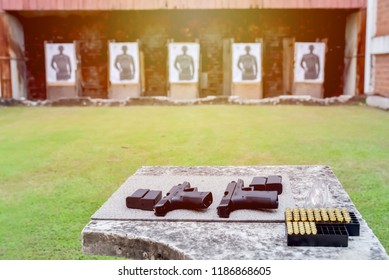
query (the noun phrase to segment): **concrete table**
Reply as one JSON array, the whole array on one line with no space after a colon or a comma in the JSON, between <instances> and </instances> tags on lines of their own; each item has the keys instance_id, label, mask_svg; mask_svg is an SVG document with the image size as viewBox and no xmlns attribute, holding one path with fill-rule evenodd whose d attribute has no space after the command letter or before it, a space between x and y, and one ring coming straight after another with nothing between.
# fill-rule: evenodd
<instances>
[{"instance_id":1,"label":"concrete table","mask_svg":"<svg viewBox=\"0 0 389 280\"><path fill-rule=\"evenodd\" d=\"M249 260L264 259L385 259L389 258L382 245L363 219L332 170L326 166L213 166L191 167L155 167L150 166L141 168L124 183L92 217L82 232L82 245L84 254L106 255L138 259L245 259ZM348 247L287 247L284 219L285 207L304 207L305 199L312 185L323 181L328 182L331 207L345 207L351 212L355 213L360 223L360 236L349 237ZM232 212L229 219L224 219L217 216L216 210L227 184L232 180L243 179L247 186L253 176L279 175L283 177L284 191L279 197L279 209L268 211L240 210ZM176 210L168 213L165 217L156 217L153 212L126 208L125 198L139 188L159 189L165 194L174 185L182 183L187 180L194 187L198 187L199 191L213 191L214 202L206 211Z\"/></svg>"}]
</instances>

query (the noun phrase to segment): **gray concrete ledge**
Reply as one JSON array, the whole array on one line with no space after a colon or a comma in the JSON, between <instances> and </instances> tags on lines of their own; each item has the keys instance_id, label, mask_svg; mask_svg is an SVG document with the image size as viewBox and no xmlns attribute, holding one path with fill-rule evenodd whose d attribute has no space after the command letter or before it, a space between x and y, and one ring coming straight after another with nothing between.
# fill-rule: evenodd
<instances>
[{"instance_id":1,"label":"gray concrete ledge","mask_svg":"<svg viewBox=\"0 0 389 280\"><path fill-rule=\"evenodd\" d=\"M368 96L366 99L366 104L372 107L381 108L379 109L389 110L389 97L386 97L374 95L375 96Z\"/></svg>"},{"instance_id":2,"label":"gray concrete ledge","mask_svg":"<svg viewBox=\"0 0 389 280\"><path fill-rule=\"evenodd\" d=\"M286 246L285 226L281 223L212 223L190 222L163 222L141 221L106 221L100 220L90 222L84 229L82 233L83 239L83 250L84 254L106 255L136 259L179 259L245 260L253 260L268 259L272 260L305 259L311 260L316 259L357 259L361 260L374 259L388 259L384 249L373 233L363 220L361 224L361 235L349 238L348 247L341 248L329 247L290 247Z\"/></svg>"},{"instance_id":3,"label":"gray concrete ledge","mask_svg":"<svg viewBox=\"0 0 389 280\"><path fill-rule=\"evenodd\" d=\"M360 223L360 236L349 237L348 247L343 248L327 247L291 247L287 245L284 223L278 220L262 221L252 221L226 220L221 222L180 220L141 220L99 219L92 219L85 227L82 232L82 245L84 254L106 255L137 259L212 259L216 260L233 259L249 260L266 259L389 259L384 248L355 207L350 198L332 171L328 166L198 166L194 167L158 166L146 166L139 169L129 180L133 177L152 177L156 179L162 176L186 176L190 182L193 176L208 178L214 176L244 177L259 174L284 174L288 176L295 207L304 207L305 198L313 183L319 180L324 180L329 183L329 189L332 207L345 207L356 214ZM214 201L216 205L220 202ZM125 182L122 187L126 186Z\"/></svg>"}]
</instances>

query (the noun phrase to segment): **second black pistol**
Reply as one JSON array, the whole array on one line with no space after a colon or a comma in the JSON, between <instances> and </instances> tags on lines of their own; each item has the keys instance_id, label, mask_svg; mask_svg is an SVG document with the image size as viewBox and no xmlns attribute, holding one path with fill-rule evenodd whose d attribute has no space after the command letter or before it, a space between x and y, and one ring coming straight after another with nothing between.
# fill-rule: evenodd
<instances>
[{"instance_id":1,"label":"second black pistol","mask_svg":"<svg viewBox=\"0 0 389 280\"><path fill-rule=\"evenodd\" d=\"M238 178L237 182L233 181L229 183L227 187L221 202L217 208L217 212L220 218L228 218L231 212L235 210L242 209L278 209L278 195L277 191L257 191L252 188L254 187L244 187L244 181Z\"/></svg>"}]
</instances>

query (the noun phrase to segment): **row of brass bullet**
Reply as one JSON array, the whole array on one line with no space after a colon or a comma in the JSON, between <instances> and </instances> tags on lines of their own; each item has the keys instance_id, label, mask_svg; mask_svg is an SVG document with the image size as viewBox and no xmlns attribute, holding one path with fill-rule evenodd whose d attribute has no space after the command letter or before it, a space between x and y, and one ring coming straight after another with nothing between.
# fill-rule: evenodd
<instances>
[{"instance_id":1,"label":"row of brass bullet","mask_svg":"<svg viewBox=\"0 0 389 280\"><path fill-rule=\"evenodd\" d=\"M293 222L289 221L286 223L287 227L287 231L288 235L299 235L297 234L304 235L311 235L309 234L315 235L317 234L317 230L316 225L314 222L307 222L309 221L304 222L300 221L301 222Z\"/></svg>"},{"instance_id":2,"label":"row of brass bullet","mask_svg":"<svg viewBox=\"0 0 389 280\"><path fill-rule=\"evenodd\" d=\"M285 215L286 221L293 222L300 222L298 221L304 222L308 221L309 222L332 222L345 223L343 222L349 223L351 222L351 218L349 213L346 208L334 208L336 209L330 208L291 208L286 208Z\"/></svg>"}]
</instances>

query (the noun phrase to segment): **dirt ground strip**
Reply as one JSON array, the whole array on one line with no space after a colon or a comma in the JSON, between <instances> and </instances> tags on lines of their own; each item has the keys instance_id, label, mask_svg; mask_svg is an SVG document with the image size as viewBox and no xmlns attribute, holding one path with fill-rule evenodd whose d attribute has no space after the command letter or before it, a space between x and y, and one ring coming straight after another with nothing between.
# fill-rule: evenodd
<instances>
[{"instance_id":1,"label":"dirt ground strip","mask_svg":"<svg viewBox=\"0 0 389 280\"><path fill-rule=\"evenodd\" d=\"M61 99L53 101L47 100L32 101L30 100L0 99L0 106L21 106L32 107L79 106L85 106L108 107L121 106L144 105L164 105L168 106L177 105L218 105L222 104L257 105L278 105L282 104L293 105L313 105L317 106L340 105L352 105L365 104L365 97L361 96L344 96L325 98L322 99L309 96L300 96L284 95L282 96L260 99L242 99L232 96L210 96L203 98L184 100L174 100L164 96L131 98L124 100L100 99L95 99L87 97Z\"/></svg>"}]
</instances>

